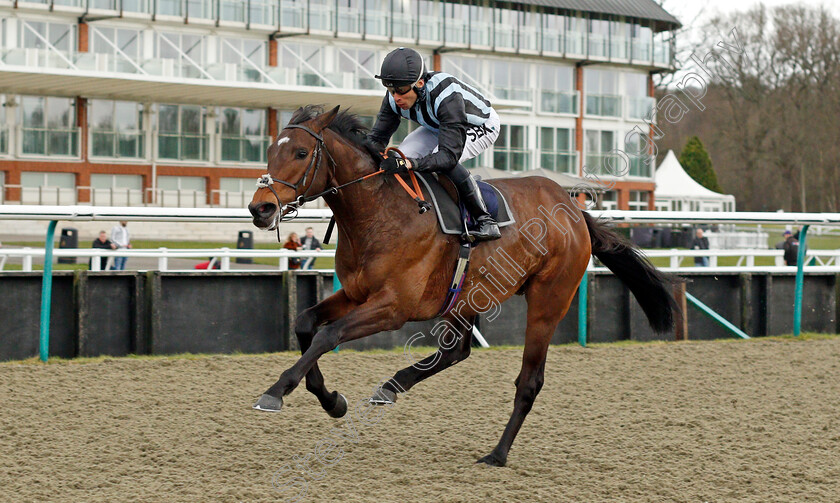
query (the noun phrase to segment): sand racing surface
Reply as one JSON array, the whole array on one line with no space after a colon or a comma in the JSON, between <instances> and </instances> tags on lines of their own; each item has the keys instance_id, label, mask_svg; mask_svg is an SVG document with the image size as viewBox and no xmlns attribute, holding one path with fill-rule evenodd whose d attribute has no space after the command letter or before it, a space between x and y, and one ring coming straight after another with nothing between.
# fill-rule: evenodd
<instances>
[{"instance_id":1,"label":"sand racing surface","mask_svg":"<svg viewBox=\"0 0 840 503\"><path fill-rule=\"evenodd\" d=\"M302 385L288 397L282 413L261 413L249 407L296 358L292 355L135 359L77 362L0 364L0 502L256 501L351 502L506 502L559 501L696 502L840 502L840 337L826 340L675 343L584 348L566 346L550 349L544 386L514 445L504 469L474 464L496 444L511 411L521 349L478 350L464 362L413 388L392 407L372 414L365 408L353 409L379 382L407 364L403 353L329 353L321 360L328 387L344 393L352 405L347 417L330 419Z\"/></svg>"}]
</instances>

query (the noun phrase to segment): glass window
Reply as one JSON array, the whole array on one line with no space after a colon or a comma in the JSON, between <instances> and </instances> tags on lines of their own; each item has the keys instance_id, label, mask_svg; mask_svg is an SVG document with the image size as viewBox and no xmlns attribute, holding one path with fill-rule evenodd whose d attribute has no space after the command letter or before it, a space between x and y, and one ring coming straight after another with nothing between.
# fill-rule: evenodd
<instances>
[{"instance_id":1,"label":"glass window","mask_svg":"<svg viewBox=\"0 0 840 503\"><path fill-rule=\"evenodd\" d=\"M415 39L417 36L418 6L418 0L402 0L391 3L392 29L394 34L394 38L403 39ZM435 26L431 26L429 31L433 32ZM424 1L424 3L433 4L433 2Z\"/></svg>"},{"instance_id":2,"label":"glass window","mask_svg":"<svg viewBox=\"0 0 840 503\"><path fill-rule=\"evenodd\" d=\"M256 188L255 182L255 178L220 178L219 202L220 206L230 208L241 208L245 206L249 203Z\"/></svg>"},{"instance_id":3,"label":"glass window","mask_svg":"<svg viewBox=\"0 0 840 503\"><path fill-rule=\"evenodd\" d=\"M391 11L390 0L364 0L365 8L365 32L367 35L382 36L388 36L390 32L390 15Z\"/></svg>"},{"instance_id":4,"label":"glass window","mask_svg":"<svg viewBox=\"0 0 840 503\"><path fill-rule=\"evenodd\" d=\"M566 17L566 53L573 54L582 55L586 54L585 39L586 41L586 18L582 15L571 15Z\"/></svg>"},{"instance_id":5,"label":"glass window","mask_svg":"<svg viewBox=\"0 0 840 503\"><path fill-rule=\"evenodd\" d=\"M140 205L143 203L143 179L142 175L123 175L101 174L91 174L92 203L98 205L117 205L121 206Z\"/></svg>"},{"instance_id":6,"label":"glass window","mask_svg":"<svg viewBox=\"0 0 840 503\"><path fill-rule=\"evenodd\" d=\"M548 11L542 14L542 32L541 36L542 50L546 52L551 52L560 53L564 52L563 37L564 33L565 20L564 16Z\"/></svg>"},{"instance_id":7,"label":"glass window","mask_svg":"<svg viewBox=\"0 0 840 503\"><path fill-rule=\"evenodd\" d=\"M652 58L652 53L651 49L652 45L652 36L653 34L651 29L647 24L647 20L642 24L634 23L630 25L630 31L632 39L633 52L632 59L638 61L645 61L649 62Z\"/></svg>"},{"instance_id":8,"label":"glass window","mask_svg":"<svg viewBox=\"0 0 840 503\"><path fill-rule=\"evenodd\" d=\"M620 173L620 170L613 170L614 163L613 156L607 155L616 148L616 132L612 131L592 130L586 130L584 133L584 144L586 155L584 166L584 173L603 174ZM606 160L609 156L610 160Z\"/></svg>"},{"instance_id":9,"label":"glass window","mask_svg":"<svg viewBox=\"0 0 840 503\"><path fill-rule=\"evenodd\" d=\"M574 129L562 128L541 127L539 137L540 163L539 167L550 170L565 173L577 174L577 156L574 145Z\"/></svg>"},{"instance_id":10,"label":"glass window","mask_svg":"<svg viewBox=\"0 0 840 503\"><path fill-rule=\"evenodd\" d=\"M67 156L78 156L78 131L75 125L76 116L74 99L49 97L39 97L23 96L21 100L22 126L21 130L22 138L22 153L28 155Z\"/></svg>"},{"instance_id":11,"label":"glass window","mask_svg":"<svg viewBox=\"0 0 840 503\"><path fill-rule=\"evenodd\" d=\"M227 162L243 162L266 163L266 153L270 140L267 136L266 123L266 112L262 109L223 108L220 113L221 145L221 160Z\"/></svg>"},{"instance_id":12,"label":"glass window","mask_svg":"<svg viewBox=\"0 0 840 503\"><path fill-rule=\"evenodd\" d=\"M247 8L247 3L240 0L218 0L219 15L219 19L223 21L244 22Z\"/></svg>"},{"instance_id":13,"label":"glass window","mask_svg":"<svg viewBox=\"0 0 840 503\"><path fill-rule=\"evenodd\" d=\"M267 42L259 40L245 39L219 38L219 60L222 65L216 65L208 70L214 78L221 80L233 80L249 82L263 82L263 76L257 68L261 69L267 66ZM233 68L231 73L228 68Z\"/></svg>"},{"instance_id":14,"label":"glass window","mask_svg":"<svg viewBox=\"0 0 840 503\"><path fill-rule=\"evenodd\" d=\"M205 131L205 110L202 106L182 105L158 105L158 157L162 159L187 160L199 160L204 161L208 160L207 146L209 137Z\"/></svg>"},{"instance_id":15,"label":"glass window","mask_svg":"<svg viewBox=\"0 0 840 503\"><path fill-rule=\"evenodd\" d=\"M90 44L91 52L96 54L109 55L107 59L100 57L96 70L135 73L139 72L137 66L141 60L141 31L132 29L121 29L93 26L90 31L91 35Z\"/></svg>"},{"instance_id":16,"label":"glass window","mask_svg":"<svg viewBox=\"0 0 840 503\"><path fill-rule=\"evenodd\" d=\"M427 41L440 41L443 39L442 30L442 16L443 6L447 4L443 1L429 0L419 0L419 39ZM463 25L461 25L461 32L463 37Z\"/></svg>"},{"instance_id":17,"label":"glass window","mask_svg":"<svg viewBox=\"0 0 840 503\"><path fill-rule=\"evenodd\" d=\"M0 95L0 155L9 154L9 137L6 114L6 95ZM2 202L2 194L0 194L0 202Z\"/></svg>"},{"instance_id":18,"label":"glass window","mask_svg":"<svg viewBox=\"0 0 840 503\"><path fill-rule=\"evenodd\" d=\"M20 26L20 47L36 49L48 49L48 44L57 50L66 53L71 53L75 51L76 44L75 25L66 23L48 22L26 21L22 20Z\"/></svg>"},{"instance_id":19,"label":"glass window","mask_svg":"<svg viewBox=\"0 0 840 503\"><path fill-rule=\"evenodd\" d=\"M624 151L629 160L630 164L628 172L630 176L651 177L653 172L654 159L650 151L650 145L652 145L649 135L632 131L625 136L625 144Z\"/></svg>"},{"instance_id":20,"label":"glass window","mask_svg":"<svg viewBox=\"0 0 840 503\"><path fill-rule=\"evenodd\" d=\"M574 87L574 67L555 65L541 65L540 69L540 111L547 113L565 113L578 115L578 94Z\"/></svg>"},{"instance_id":21,"label":"glass window","mask_svg":"<svg viewBox=\"0 0 840 503\"><path fill-rule=\"evenodd\" d=\"M522 171L530 169L530 160L529 151L527 147L527 131L526 126L518 125L501 125L500 134L494 146L494 168L509 171Z\"/></svg>"},{"instance_id":22,"label":"glass window","mask_svg":"<svg viewBox=\"0 0 840 503\"><path fill-rule=\"evenodd\" d=\"M361 22L362 14L361 7L363 0L338 0L338 11L337 15L338 21L338 31L348 33L361 33Z\"/></svg>"},{"instance_id":23,"label":"glass window","mask_svg":"<svg viewBox=\"0 0 840 503\"><path fill-rule=\"evenodd\" d=\"M507 61L500 61L498 60L493 62L493 93L498 99L525 101L531 101L531 91L529 84L530 65L526 63Z\"/></svg>"},{"instance_id":24,"label":"glass window","mask_svg":"<svg viewBox=\"0 0 840 503\"><path fill-rule=\"evenodd\" d=\"M372 76L379 73L379 66L381 61L377 52L363 49L347 49L343 48L338 51L339 71L353 81L353 87L359 89L381 89L381 83Z\"/></svg>"},{"instance_id":25,"label":"glass window","mask_svg":"<svg viewBox=\"0 0 840 503\"><path fill-rule=\"evenodd\" d=\"M204 36L182 33L159 32L156 41L156 54L158 58L174 60L172 74L177 77L198 78L203 78L202 66L205 62L206 40ZM167 75L168 71L161 66L159 73ZM146 68L154 72L157 68Z\"/></svg>"},{"instance_id":26,"label":"glass window","mask_svg":"<svg viewBox=\"0 0 840 503\"><path fill-rule=\"evenodd\" d=\"M645 191L632 191L631 189L629 200L629 210L647 210L650 193Z\"/></svg>"},{"instance_id":27,"label":"glass window","mask_svg":"<svg viewBox=\"0 0 840 503\"><path fill-rule=\"evenodd\" d=\"M607 57L609 51L608 47L609 33L609 21L605 19L599 19L595 18L590 19L589 28L589 57Z\"/></svg>"},{"instance_id":28,"label":"glass window","mask_svg":"<svg viewBox=\"0 0 840 503\"><path fill-rule=\"evenodd\" d=\"M139 103L118 101L98 100L90 100L90 121L91 153L92 157L111 157L140 159L144 157L144 137L142 121L142 107Z\"/></svg>"},{"instance_id":29,"label":"glass window","mask_svg":"<svg viewBox=\"0 0 840 503\"><path fill-rule=\"evenodd\" d=\"M586 94L586 114L598 116L621 117L621 98L618 94L618 81L619 73L614 71L586 68L584 71L584 82Z\"/></svg>"},{"instance_id":30,"label":"glass window","mask_svg":"<svg viewBox=\"0 0 840 503\"><path fill-rule=\"evenodd\" d=\"M516 47L516 41L515 37L519 11L509 9L500 7L495 9L494 47L499 48L509 48L511 49Z\"/></svg>"},{"instance_id":31,"label":"glass window","mask_svg":"<svg viewBox=\"0 0 840 503\"><path fill-rule=\"evenodd\" d=\"M335 4L335 0L308 0L309 6L309 27L311 30L330 31L334 31L333 24L334 15L333 8ZM381 17L381 13L377 14Z\"/></svg>"},{"instance_id":32,"label":"glass window","mask_svg":"<svg viewBox=\"0 0 840 503\"><path fill-rule=\"evenodd\" d=\"M26 204L74 204L76 200L75 195L76 182L74 173L34 172L22 172L21 177L21 203Z\"/></svg>"},{"instance_id":33,"label":"glass window","mask_svg":"<svg viewBox=\"0 0 840 503\"><path fill-rule=\"evenodd\" d=\"M624 21L623 18L616 18L610 21L610 39L609 56L614 59L627 59L628 55L628 47L629 43L628 26Z\"/></svg>"},{"instance_id":34,"label":"glass window","mask_svg":"<svg viewBox=\"0 0 840 503\"><path fill-rule=\"evenodd\" d=\"M326 79L325 81L327 71L324 64L326 48L322 46L293 43L281 43L280 48L278 65L285 69L285 84L296 85L330 87Z\"/></svg>"},{"instance_id":35,"label":"glass window","mask_svg":"<svg viewBox=\"0 0 840 503\"><path fill-rule=\"evenodd\" d=\"M445 40L447 44L467 44L469 40L469 33L468 29L469 23L469 12L470 8L466 0L462 3L457 0L453 2L442 2L444 16Z\"/></svg>"},{"instance_id":36,"label":"glass window","mask_svg":"<svg viewBox=\"0 0 840 503\"><path fill-rule=\"evenodd\" d=\"M280 0L280 22L281 26L295 28L305 28L306 10L307 0Z\"/></svg>"},{"instance_id":37,"label":"glass window","mask_svg":"<svg viewBox=\"0 0 840 503\"><path fill-rule=\"evenodd\" d=\"M202 177L176 176L158 176L157 179L156 203L162 206L175 207L193 207L204 206L206 203L206 179Z\"/></svg>"},{"instance_id":38,"label":"glass window","mask_svg":"<svg viewBox=\"0 0 840 503\"><path fill-rule=\"evenodd\" d=\"M535 6L526 5L522 5L519 14L519 23L518 30L519 34L518 47L521 50L537 50L537 36L539 20L540 15Z\"/></svg>"},{"instance_id":39,"label":"glass window","mask_svg":"<svg viewBox=\"0 0 840 503\"><path fill-rule=\"evenodd\" d=\"M490 7L488 0L479 0L469 6L469 25L470 37L469 42L473 45L490 46L492 42L494 12Z\"/></svg>"}]
</instances>

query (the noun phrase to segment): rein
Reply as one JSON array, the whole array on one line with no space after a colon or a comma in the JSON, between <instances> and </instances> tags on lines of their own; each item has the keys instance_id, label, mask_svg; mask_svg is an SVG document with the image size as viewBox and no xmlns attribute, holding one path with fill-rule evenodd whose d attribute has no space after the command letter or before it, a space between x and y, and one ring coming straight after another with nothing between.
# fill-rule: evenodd
<instances>
[{"instance_id":1,"label":"rein","mask_svg":"<svg viewBox=\"0 0 840 503\"><path fill-rule=\"evenodd\" d=\"M303 175L295 184L275 178L269 172L263 175L257 180L257 188L268 188L274 195L281 211L286 207L291 207L291 211L281 218L280 222L292 220L297 217L297 210L305 204L326 195L333 194L338 194L339 190L385 172L381 169L358 178L346 183L331 187L314 195L307 195L315 180L322 163L321 151L327 155L332 166L333 177L335 180L335 161L327 149L323 137L306 126L293 124L287 126L283 129L300 129L308 133L316 139L316 146L313 152L310 163ZM409 195L417 202L420 209L419 214L427 212L432 206L422 198L422 193L414 171L409 169L409 174L413 185L413 189L397 174L393 175ZM273 186L274 182L284 185L294 190L296 197L288 203L283 203ZM298 189L305 184L314 167L314 172L308 186L301 195L297 195ZM385 150L385 154L393 151L405 158L404 154L394 147L390 147ZM278 242L281 242L278 224L277 229Z\"/></svg>"}]
</instances>

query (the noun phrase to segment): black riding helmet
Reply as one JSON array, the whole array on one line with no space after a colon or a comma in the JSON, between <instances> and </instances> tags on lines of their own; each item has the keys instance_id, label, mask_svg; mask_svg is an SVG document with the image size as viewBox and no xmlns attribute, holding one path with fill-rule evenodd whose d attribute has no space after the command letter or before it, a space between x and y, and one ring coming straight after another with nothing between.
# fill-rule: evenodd
<instances>
[{"instance_id":1,"label":"black riding helmet","mask_svg":"<svg viewBox=\"0 0 840 503\"><path fill-rule=\"evenodd\" d=\"M412 49L403 47L399 47L391 52L385 57L381 66L380 75L376 75L375 78L380 79L385 87L394 88L411 85L418 81L425 74L425 64L421 55L416 51Z\"/></svg>"}]
</instances>

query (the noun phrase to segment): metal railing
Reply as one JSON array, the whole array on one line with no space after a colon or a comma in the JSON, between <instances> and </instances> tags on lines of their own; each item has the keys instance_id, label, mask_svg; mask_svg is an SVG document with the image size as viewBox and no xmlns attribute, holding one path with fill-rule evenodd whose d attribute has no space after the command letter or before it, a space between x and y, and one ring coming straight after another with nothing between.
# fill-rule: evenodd
<instances>
[{"instance_id":1,"label":"metal railing","mask_svg":"<svg viewBox=\"0 0 840 503\"><path fill-rule=\"evenodd\" d=\"M609 95L585 94L585 100L586 106L585 111L585 115L607 117L621 117L621 105L622 97L618 95Z\"/></svg>"},{"instance_id":2,"label":"metal railing","mask_svg":"<svg viewBox=\"0 0 840 503\"><path fill-rule=\"evenodd\" d=\"M335 249L294 251L285 249L233 249L229 248L191 249L173 249L162 247L153 249L135 249L113 250L93 248L61 248L53 251L53 257L68 257L91 258L104 257L151 258L157 261L157 271L194 270L179 268L170 268L169 259L211 259L210 272L217 261L221 264L221 271L231 270L230 258L264 258L277 259L276 270L289 270L289 258L335 258ZM738 271L749 272L767 271L794 272L797 267L784 265L783 250L748 249L744 250L724 250L644 249L644 253L649 259L668 258L668 266L659 266L661 270L673 272L692 270ZM834 250L805 250L806 271L819 272L840 271L840 249ZM20 259L21 270L25 272L33 271L34 259L44 259L45 248L5 248L0 248L0 271L4 264L10 264L7 259L11 258ZM684 266L683 261L697 257L709 257L709 266ZM734 265L719 266L719 258L738 258ZM773 265L756 265L756 258L773 259ZM590 261L588 270L606 270L605 266ZM100 260L92 260L91 270L100 271ZM265 265L261 267L250 267L254 270L263 270L274 267ZM244 271L250 268L245 266L236 268Z\"/></svg>"},{"instance_id":3,"label":"metal railing","mask_svg":"<svg viewBox=\"0 0 840 503\"><path fill-rule=\"evenodd\" d=\"M578 115L579 111L579 96L581 94L577 91L563 91L541 90L539 94L540 98L540 112L545 113L567 114Z\"/></svg>"}]
</instances>

